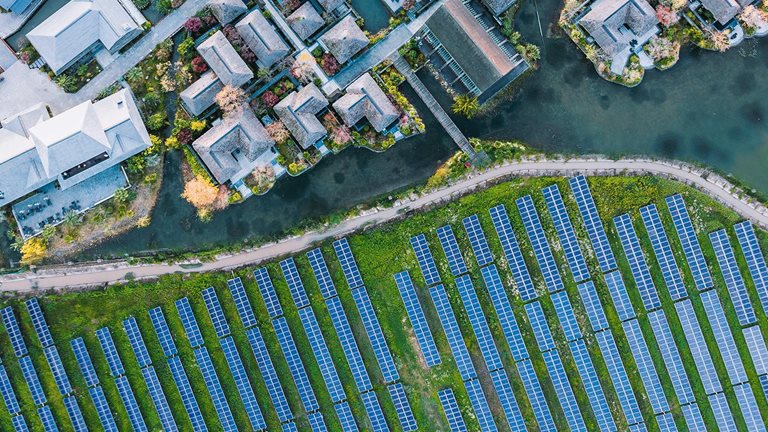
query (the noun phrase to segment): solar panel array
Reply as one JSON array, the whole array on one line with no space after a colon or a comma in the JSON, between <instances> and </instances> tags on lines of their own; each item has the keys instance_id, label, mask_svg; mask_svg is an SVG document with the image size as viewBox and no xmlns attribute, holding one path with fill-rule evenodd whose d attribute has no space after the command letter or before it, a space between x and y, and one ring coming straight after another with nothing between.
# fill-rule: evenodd
<instances>
[{"instance_id":1,"label":"solar panel array","mask_svg":"<svg viewBox=\"0 0 768 432\"><path fill-rule=\"evenodd\" d=\"M176 431L178 430L160 382L153 366L147 366L141 370L144 379L154 406L157 412L164 431Z\"/></svg>"},{"instance_id":2,"label":"solar panel array","mask_svg":"<svg viewBox=\"0 0 768 432\"><path fill-rule=\"evenodd\" d=\"M289 367L292 376L299 392L300 398L306 412L315 412L319 407L313 390L311 386L305 369L300 357L293 338L284 316L273 320L273 325L277 338Z\"/></svg>"},{"instance_id":3,"label":"solar panel array","mask_svg":"<svg viewBox=\"0 0 768 432\"><path fill-rule=\"evenodd\" d=\"M471 248L475 256L478 266L482 267L492 262L493 260L493 256L489 247L485 236L479 221L478 216L474 214L463 219L463 225L469 240Z\"/></svg>"},{"instance_id":4,"label":"solar panel array","mask_svg":"<svg viewBox=\"0 0 768 432\"><path fill-rule=\"evenodd\" d=\"M519 327L497 269L495 265L491 265L481 269L484 282L489 293L500 324L513 358L516 362L530 357L526 347L520 331Z\"/></svg>"},{"instance_id":5,"label":"solar panel array","mask_svg":"<svg viewBox=\"0 0 768 432\"><path fill-rule=\"evenodd\" d=\"M253 273L262 298L266 307L269 317L273 319L283 315L283 312L275 290L267 270L264 266L253 271Z\"/></svg>"},{"instance_id":6,"label":"solar panel array","mask_svg":"<svg viewBox=\"0 0 768 432\"><path fill-rule=\"evenodd\" d=\"M56 423L52 412L49 406L43 406L38 409L37 412L43 426L43 429L47 432L58 432L58 427Z\"/></svg>"},{"instance_id":7,"label":"solar panel array","mask_svg":"<svg viewBox=\"0 0 768 432\"><path fill-rule=\"evenodd\" d=\"M8 411L12 416L20 413L21 410L17 398L10 381L5 367L0 362L0 395L2 395L3 400Z\"/></svg>"},{"instance_id":8,"label":"solar panel array","mask_svg":"<svg viewBox=\"0 0 768 432\"><path fill-rule=\"evenodd\" d=\"M18 359L28 354L28 351L19 327L12 306L7 306L0 311L5 328L8 335L15 354Z\"/></svg>"},{"instance_id":9,"label":"solar panel array","mask_svg":"<svg viewBox=\"0 0 768 432\"><path fill-rule=\"evenodd\" d=\"M178 354L178 352L174 341L172 337L166 319L160 306L149 310L149 316L163 352L166 357L171 357Z\"/></svg>"},{"instance_id":10,"label":"solar panel array","mask_svg":"<svg viewBox=\"0 0 768 432\"><path fill-rule=\"evenodd\" d=\"M511 430L526 430L526 425L513 392L507 373L503 368L490 373L491 380L498 397L508 425Z\"/></svg>"},{"instance_id":11,"label":"solar panel array","mask_svg":"<svg viewBox=\"0 0 768 432\"><path fill-rule=\"evenodd\" d=\"M532 199L529 195L517 199L516 204L527 234L531 244L547 288L551 292L555 292L564 288L564 286L551 251L550 247Z\"/></svg>"},{"instance_id":12,"label":"solar panel array","mask_svg":"<svg viewBox=\"0 0 768 432\"><path fill-rule=\"evenodd\" d=\"M205 289L201 293L215 332L218 337L221 338L225 337L230 334L230 328L223 311L213 286Z\"/></svg>"},{"instance_id":13,"label":"solar panel array","mask_svg":"<svg viewBox=\"0 0 768 432\"><path fill-rule=\"evenodd\" d=\"M388 391L392 399L402 429L407 432L414 431L418 429L417 423L410 406L402 383L395 383L387 386Z\"/></svg>"},{"instance_id":14,"label":"solar panel array","mask_svg":"<svg viewBox=\"0 0 768 432\"><path fill-rule=\"evenodd\" d=\"M54 378L54 380L61 395L68 395L72 392L72 388L57 349L55 346L49 346L43 350L44 355Z\"/></svg>"},{"instance_id":15,"label":"solar panel array","mask_svg":"<svg viewBox=\"0 0 768 432\"><path fill-rule=\"evenodd\" d=\"M420 269L427 286L433 285L439 283L441 279L432 254L424 234L419 234L410 238L410 242L413 249Z\"/></svg>"},{"instance_id":16,"label":"solar panel array","mask_svg":"<svg viewBox=\"0 0 768 432\"><path fill-rule=\"evenodd\" d=\"M577 320L568 296L566 290L552 294L550 297L554 305L555 311L565 336L567 343L582 338L582 334L579 328Z\"/></svg>"},{"instance_id":17,"label":"solar panel array","mask_svg":"<svg viewBox=\"0 0 768 432\"><path fill-rule=\"evenodd\" d=\"M588 281L577 286L579 293L593 331L595 333L609 328L602 304L592 281Z\"/></svg>"},{"instance_id":18,"label":"solar panel array","mask_svg":"<svg viewBox=\"0 0 768 432\"><path fill-rule=\"evenodd\" d=\"M181 397L182 403L188 416L194 431L199 432L208 431L193 390L192 389L187 375L180 358L176 356L166 359L172 376Z\"/></svg>"},{"instance_id":19,"label":"solar panel array","mask_svg":"<svg viewBox=\"0 0 768 432\"><path fill-rule=\"evenodd\" d=\"M541 352L549 351L555 349L556 346L550 330L546 320L545 314L541 305L538 301L529 303L524 306L528 319Z\"/></svg>"},{"instance_id":20,"label":"solar panel array","mask_svg":"<svg viewBox=\"0 0 768 432\"><path fill-rule=\"evenodd\" d=\"M152 364L152 362L139 329L135 318L132 316L122 321L123 328L126 334L140 368L148 366Z\"/></svg>"},{"instance_id":21,"label":"solar panel array","mask_svg":"<svg viewBox=\"0 0 768 432\"><path fill-rule=\"evenodd\" d=\"M300 309L309 305L309 301L304 286L292 257L290 257L280 262L280 266L292 297L295 305L299 309Z\"/></svg>"},{"instance_id":22,"label":"solar panel array","mask_svg":"<svg viewBox=\"0 0 768 432\"><path fill-rule=\"evenodd\" d=\"M25 302L26 307L30 316L35 331L42 347L45 348L54 345L53 339L51 335L43 314L38 302L37 298L31 298Z\"/></svg>"},{"instance_id":23,"label":"solar panel array","mask_svg":"<svg viewBox=\"0 0 768 432\"><path fill-rule=\"evenodd\" d=\"M701 294L701 299L707 316L711 326L712 333L719 349L732 385L746 382L748 379L739 353L734 339L730 329L721 303L715 290L710 290Z\"/></svg>"},{"instance_id":24,"label":"solar panel array","mask_svg":"<svg viewBox=\"0 0 768 432\"><path fill-rule=\"evenodd\" d=\"M648 314L647 316L650 323L659 348L660 353L672 382L678 400L681 405L685 405L691 403L695 403L695 399L692 388L684 367L682 360L675 342L665 314L663 310L658 310Z\"/></svg>"},{"instance_id":25,"label":"solar panel array","mask_svg":"<svg viewBox=\"0 0 768 432\"><path fill-rule=\"evenodd\" d=\"M541 385L530 359L515 362L521 379L524 386L539 427L543 431L555 431L557 430L548 404L543 392Z\"/></svg>"},{"instance_id":26,"label":"solar panel array","mask_svg":"<svg viewBox=\"0 0 768 432\"><path fill-rule=\"evenodd\" d=\"M544 358L545 364L561 406L565 415L567 423L572 431L585 431L586 427L576 401L571 384L567 376L559 354L556 350L553 349L542 353Z\"/></svg>"},{"instance_id":27,"label":"solar panel array","mask_svg":"<svg viewBox=\"0 0 768 432\"><path fill-rule=\"evenodd\" d=\"M654 414L661 414L669 411L670 407L664 393L663 388L641 329L639 322L635 319L621 323L641 379L647 393Z\"/></svg>"},{"instance_id":28,"label":"solar panel array","mask_svg":"<svg viewBox=\"0 0 768 432\"><path fill-rule=\"evenodd\" d=\"M476 371L472 362L470 356L449 301L445 290L442 285L437 285L429 289L431 297L435 306L437 313L462 379L467 381L477 377Z\"/></svg>"},{"instance_id":29,"label":"solar panel array","mask_svg":"<svg viewBox=\"0 0 768 432\"><path fill-rule=\"evenodd\" d=\"M449 388L446 388L438 391L438 398L447 419L451 432L467 432L467 427L462 416L453 391Z\"/></svg>"},{"instance_id":30,"label":"solar panel array","mask_svg":"<svg viewBox=\"0 0 768 432\"><path fill-rule=\"evenodd\" d=\"M303 326L322 376L331 398L335 404L346 399L343 388L326 343L321 332L320 327L311 308L303 308L299 310L299 316Z\"/></svg>"},{"instance_id":31,"label":"solar panel array","mask_svg":"<svg viewBox=\"0 0 768 432\"><path fill-rule=\"evenodd\" d=\"M77 338L70 341L71 346L77 363L82 374L86 385L97 412L102 428L106 431L110 432L117 431L117 427L111 411L108 405L90 356L86 346L82 338Z\"/></svg>"},{"instance_id":32,"label":"solar panel array","mask_svg":"<svg viewBox=\"0 0 768 432\"><path fill-rule=\"evenodd\" d=\"M659 427L660 432L674 432L679 431L675 423L674 418L671 412L666 413L657 415L656 417Z\"/></svg>"},{"instance_id":33,"label":"solar panel array","mask_svg":"<svg viewBox=\"0 0 768 432\"><path fill-rule=\"evenodd\" d=\"M359 287L363 285L363 281L358 268L357 265L346 238L342 238L334 242L333 245L335 252L340 263L348 285L352 289Z\"/></svg>"},{"instance_id":34,"label":"solar panel array","mask_svg":"<svg viewBox=\"0 0 768 432\"><path fill-rule=\"evenodd\" d=\"M336 289L322 254L321 250L318 248L310 251L306 254L320 289L320 291L324 299L328 299L337 295Z\"/></svg>"},{"instance_id":35,"label":"solar panel array","mask_svg":"<svg viewBox=\"0 0 768 432\"><path fill-rule=\"evenodd\" d=\"M438 228L436 232L443 251L446 257L451 272L454 276L458 276L467 272L467 267L453 231L450 225L446 225Z\"/></svg>"},{"instance_id":36,"label":"solar panel array","mask_svg":"<svg viewBox=\"0 0 768 432\"><path fill-rule=\"evenodd\" d=\"M690 431L702 431L707 430L703 417L697 404L692 402L691 404L685 405L681 407L685 420L688 426Z\"/></svg>"},{"instance_id":37,"label":"solar panel array","mask_svg":"<svg viewBox=\"0 0 768 432\"><path fill-rule=\"evenodd\" d=\"M757 375L763 375L768 373L768 349L767 347L759 326L751 326L753 327L744 328L742 331L748 350L749 351L753 361Z\"/></svg>"},{"instance_id":38,"label":"solar panel array","mask_svg":"<svg viewBox=\"0 0 768 432\"><path fill-rule=\"evenodd\" d=\"M740 324L744 326L755 323L757 319L743 279L738 267L734 252L724 228L710 233L709 237L724 280L733 304Z\"/></svg>"},{"instance_id":39,"label":"solar panel array","mask_svg":"<svg viewBox=\"0 0 768 432\"><path fill-rule=\"evenodd\" d=\"M675 304L682 328L703 384L706 394L709 395L723 391L719 381L701 329L690 300L684 300Z\"/></svg>"},{"instance_id":40,"label":"solar panel array","mask_svg":"<svg viewBox=\"0 0 768 432\"><path fill-rule=\"evenodd\" d=\"M203 345L204 341L197 322L188 299L189 298L184 297L175 302L178 314L181 320L187 339L193 349Z\"/></svg>"},{"instance_id":41,"label":"solar panel array","mask_svg":"<svg viewBox=\"0 0 768 432\"><path fill-rule=\"evenodd\" d=\"M280 421L285 422L293 418L293 414L290 408L273 363L270 357L265 343L260 331L256 326L245 331L257 364L257 366L264 382L273 405Z\"/></svg>"},{"instance_id":42,"label":"solar panel array","mask_svg":"<svg viewBox=\"0 0 768 432\"><path fill-rule=\"evenodd\" d=\"M345 402L338 403L334 405L335 411L344 432L354 432L358 431L358 428L348 402L344 401Z\"/></svg>"},{"instance_id":43,"label":"solar panel array","mask_svg":"<svg viewBox=\"0 0 768 432\"><path fill-rule=\"evenodd\" d=\"M762 417L754 394L751 387L747 382L733 387L734 392L746 424L749 431L766 431L766 425Z\"/></svg>"},{"instance_id":44,"label":"solar panel array","mask_svg":"<svg viewBox=\"0 0 768 432\"><path fill-rule=\"evenodd\" d=\"M32 397L33 401L35 405L42 405L46 403L47 399L40 383L35 369L31 359L28 355L19 359L19 363L22 373Z\"/></svg>"},{"instance_id":45,"label":"solar panel array","mask_svg":"<svg viewBox=\"0 0 768 432\"><path fill-rule=\"evenodd\" d=\"M579 283L590 278L589 272L576 236L574 229L567 212L557 184L554 184L543 189L542 191L547 207L549 213L553 221L561 245L565 254L566 260L573 275L575 282Z\"/></svg>"},{"instance_id":46,"label":"solar panel array","mask_svg":"<svg viewBox=\"0 0 768 432\"><path fill-rule=\"evenodd\" d=\"M320 412L314 412L316 413L308 414L307 417L308 421L313 432L327 432L327 427L325 424L323 416Z\"/></svg>"},{"instance_id":47,"label":"solar panel array","mask_svg":"<svg viewBox=\"0 0 768 432\"><path fill-rule=\"evenodd\" d=\"M602 223L599 216L585 177L583 176L577 176L568 180L587 231L588 236L596 255L601 271L606 272L617 268L616 261L612 251Z\"/></svg>"},{"instance_id":48,"label":"solar panel array","mask_svg":"<svg viewBox=\"0 0 768 432\"><path fill-rule=\"evenodd\" d=\"M108 327L102 327L96 331L96 335L105 356L111 375L116 378L125 374L125 371L121 360L117 351L109 329Z\"/></svg>"},{"instance_id":49,"label":"solar panel array","mask_svg":"<svg viewBox=\"0 0 768 432\"><path fill-rule=\"evenodd\" d=\"M65 408L69 417L74 431L77 432L88 432L88 428L79 406L75 397L73 396L66 396L63 400Z\"/></svg>"},{"instance_id":50,"label":"solar panel array","mask_svg":"<svg viewBox=\"0 0 768 432\"><path fill-rule=\"evenodd\" d=\"M236 277L227 281L228 288L232 297L243 327L247 329L257 325L257 321L241 279Z\"/></svg>"},{"instance_id":51,"label":"solar panel array","mask_svg":"<svg viewBox=\"0 0 768 432\"><path fill-rule=\"evenodd\" d=\"M718 393L709 396L709 400L719 431L728 432L737 431L737 428L724 393Z\"/></svg>"},{"instance_id":52,"label":"solar panel array","mask_svg":"<svg viewBox=\"0 0 768 432\"><path fill-rule=\"evenodd\" d=\"M692 273L697 290L705 290L713 287L713 282L692 224L691 220L684 202L682 196L678 194L666 198L666 203L673 221L674 226L681 244L689 267Z\"/></svg>"},{"instance_id":53,"label":"solar panel array","mask_svg":"<svg viewBox=\"0 0 768 432\"><path fill-rule=\"evenodd\" d=\"M118 431L113 415L107 402L106 397L101 386L95 386L97 387L92 387L88 390L95 407L101 425L104 430L108 432L114 432Z\"/></svg>"},{"instance_id":54,"label":"solar panel array","mask_svg":"<svg viewBox=\"0 0 768 432\"><path fill-rule=\"evenodd\" d=\"M201 373L207 389L212 401L219 420L224 431L237 431L237 427L224 393L221 384L206 347L202 346L194 350L195 359Z\"/></svg>"},{"instance_id":55,"label":"solar panel array","mask_svg":"<svg viewBox=\"0 0 768 432\"><path fill-rule=\"evenodd\" d=\"M599 381L597 373L583 338L569 342L569 347L576 365L598 425L601 431L606 431L615 430L616 426L610 411L610 409Z\"/></svg>"},{"instance_id":56,"label":"solar panel array","mask_svg":"<svg viewBox=\"0 0 768 432\"><path fill-rule=\"evenodd\" d=\"M609 272L604 274L604 279L612 299L619 318L622 321L630 320L636 317L636 315L625 285L620 272L618 271Z\"/></svg>"},{"instance_id":57,"label":"solar panel array","mask_svg":"<svg viewBox=\"0 0 768 432\"><path fill-rule=\"evenodd\" d=\"M632 425L644 422L633 391L628 376L611 331L603 331L595 334L609 373L618 397L619 401L629 425Z\"/></svg>"},{"instance_id":58,"label":"solar panel array","mask_svg":"<svg viewBox=\"0 0 768 432\"><path fill-rule=\"evenodd\" d=\"M640 208L640 213L650 240L656 259L658 263L666 286L673 301L682 299L688 296L686 288L683 281L679 267L674 257L670 243L660 218L657 208L654 203Z\"/></svg>"},{"instance_id":59,"label":"solar panel array","mask_svg":"<svg viewBox=\"0 0 768 432\"><path fill-rule=\"evenodd\" d=\"M365 287L362 286L357 289L353 290L352 294L360 315L367 334L372 346L383 376L385 382L393 382L399 379L399 374L395 366L392 356L385 339L380 325Z\"/></svg>"},{"instance_id":60,"label":"solar panel array","mask_svg":"<svg viewBox=\"0 0 768 432\"><path fill-rule=\"evenodd\" d=\"M266 429L266 424L241 358L234 341L230 335L220 339L220 345L242 402L251 425L254 430L261 430Z\"/></svg>"},{"instance_id":61,"label":"solar panel array","mask_svg":"<svg viewBox=\"0 0 768 432\"><path fill-rule=\"evenodd\" d=\"M23 416L19 415L12 418L12 423L15 432L28 432L29 429Z\"/></svg>"},{"instance_id":62,"label":"solar panel array","mask_svg":"<svg viewBox=\"0 0 768 432\"><path fill-rule=\"evenodd\" d=\"M476 418L480 426L480 430L484 432L489 431L494 432L498 430L493 420L492 414L486 398L482 390L480 382L475 378L464 383L469 397L470 402L475 412Z\"/></svg>"},{"instance_id":63,"label":"solar panel array","mask_svg":"<svg viewBox=\"0 0 768 432\"><path fill-rule=\"evenodd\" d=\"M624 251L629 263L630 269L644 306L647 311L653 310L659 308L661 304L660 300L651 276L650 270L642 252L639 240L633 226L629 215L625 213L613 219L614 225L617 231Z\"/></svg>"},{"instance_id":64,"label":"solar panel array","mask_svg":"<svg viewBox=\"0 0 768 432\"><path fill-rule=\"evenodd\" d=\"M520 296L523 301L528 301L538 297L533 284L518 242L514 234L506 209L503 205L497 205L489 210L493 224L498 236L509 267L515 281Z\"/></svg>"},{"instance_id":65,"label":"solar panel array","mask_svg":"<svg viewBox=\"0 0 768 432\"><path fill-rule=\"evenodd\" d=\"M764 310L768 310L768 268L760 247L752 225L748 220L734 225L734 229L756 290Z\"/></svg>"},{"instance_id":66,"label":"solar panel array","mask_svg":"<svg viewBox=\"0 0 768 432\"><path fill-rule=\"evenodd\" d=\"M394 275L395 281L413 329L415 336L426 362L427 366L433 367L441 363L441 359L428 325L421 305L409 274L406 270Z\"/></svg>"},{"instance_id":67,"label":"solar panel array","mask_svg":"<svg viewBox=\"0 0 768 432\"><path fill-rule=\"evenodd\" d=\"M343 350L359 392L365 392L372 389L372 385L361 356L360 352L341 302L338 297L327 299L326 303L330 316Z\"/></svg>"},{"instance_id":68,"label":"solar panel array","mask_svg":"<svg viewBox=\"0 0 768 432\"><path fill-rule=\"evenodd\" d=\"M127 377L124 375L115 379L115 383L120 397L127 412L129 421L134 430L145 432L148 430L140 411L134 394Z\"/></svg>"},{"instance_id":69,"label":"solar panel array","mask_svg":"<svg viewBox=\"0 0 768 432\"><path fill-rule=\"evenodd\" d=\"M389 428L386 422L385 416L373 391L363 392L360 395L367 413L372 426L372 431L377 432L388 432Z\"/></svg>"}]
</instances>

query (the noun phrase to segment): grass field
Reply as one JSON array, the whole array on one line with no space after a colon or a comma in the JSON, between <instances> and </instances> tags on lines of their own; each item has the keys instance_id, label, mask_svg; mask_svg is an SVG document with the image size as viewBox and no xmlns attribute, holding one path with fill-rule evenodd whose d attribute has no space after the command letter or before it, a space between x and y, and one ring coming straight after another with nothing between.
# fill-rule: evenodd
<instances>
[{"instance_id":1,"label":"grass field","mask_svg":"<svg viewBox=\"0 0 768 432\"><path fill-rule=\"evenodd\" d=\"M649 430L656 430L656 422L610 296L603 280L572 195L565 178L531 178L502 183L435 209L383 227L349 237L349 241L421 430L448 430L448 426L437 399L437 391L448 386L454 390L470 431L478 428L444 334L409 242L411 235L425 233L498 425L507 429L473 332L434 230L448 223L453 227L517 399L531 430L535 430L533 413L484 285L460 220L468 215L478 214L557 425L564 430L567 426L508 268L487 209L497 204L505 204L588 428L594 431L596 422L539 271L513 200L531 193L618 427L626 430L624 416L585 313L540 191L545 185L558 184L596 286ZM92 431L101 427L69 345L70 339L83 336L120 429L132 430L94 333L98 328L109 325L149 430L162 430L121 323L127 316L135 315L180 430L192 430L146 311L153 307L162 306L210 431L222 430L173 304L179 298L188 295L240 431L251 428L199 292L209 286L215 287L263 413L271 430L279 430L279 423L252 354L226 284L226 279L241 276L288 400L302 430L309 430L302 406L252 274L252 268L235 272L169 276L151 284L136 282L95 291L38 297L82 410ZM716 430L714 418L638 212L640 206L656 203L705 335L712 334L664 201L665 196L681 192L687 204L763 417L768 420L768 408L707 235L712 230L727 228L764 335L768 325L731 226L741 218L704 195L679 183L652 177L590 177L590 186L680 431L685 429L682 415L611 219L629 211L704 417L711 430ZM295 255L296 263L360 429L370 428L346 360L304 251ZM332 403L277 261L266 264L330 431L339 429ZM391 428L399 430L396 414L330 241L321 247ZM410 270L443 363L430 369L424 363L392 275L403 270ZM23 299L5 298L0 306L13 305L32 358L61 431L70 430L64 406L33 330ZM14 355L6 331L0 332L0 355L31 430L43 430ZM714 338L709 338L709 348L739 429L747 431ZM11 431L10 418L6 409L0 407L0 431ZM768 245L768 234L757 231L764 250Z\"/></svg>"}]
</instances>

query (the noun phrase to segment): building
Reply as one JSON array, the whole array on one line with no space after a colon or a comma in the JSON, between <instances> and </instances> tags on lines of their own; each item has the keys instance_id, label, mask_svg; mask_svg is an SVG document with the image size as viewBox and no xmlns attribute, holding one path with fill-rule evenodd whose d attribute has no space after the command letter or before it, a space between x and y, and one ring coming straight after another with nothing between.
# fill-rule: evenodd
<instances>
[{"instance_id":1,"label":"building","mask_svg":"<svg viewBox=\"0 0 768 432\"><path fill-rule=\"evenodd\" d=\"M20 14L26 10L32 3L33 0L0 0L0 7L11 12L15 14Z\"/></svg>"},{"instance_id":2,"label":"building","mask_svg":"<svg viewBox=\"0 0 768 432\"><path fill-rule=\"evenodd\" d=\"M353 127L365 117L371 125L378 132L383 132L400 117L396 108L368 72L359 78L347 87L346 94L333 103L334 110L340 115L347 126Z\"/></svg>"},{"instance_id":3,"label":"building","mask_svg":"<svg viewBox=\"0 0 768 432\"><path fill-rule=\"evenodd\" d=\"M332 12L336 9L341 6L345 3L344 0L318 0L318 1L327 12Z\"/></svg>"},{"instance_id":4,"label":"building","mask_svg":"<svg viewBox=\"0 0 768 432\"><path fill-rule=\"evenodd\" d=\"M700 3L700 5L711 13L719 27L723 28L728 25L731 20L736 17L742 7L750 4L753 2L746 0L739 1L733 0L700 0L700 2L693 2L696 3Z\"/></svg>"},{"instance_id":5,"label":"building","mask_svg":"<svg viewBox=\"0 0 768 432\"><path fill-rule=\"evenodd\" d=\"M260 10L254 10L237 23L235 27L247 45L257 57L257 63L259 67L268 69L273 65L284 58L290 53L290 49L274 28L264 16Z\"/></svg>"},{"instance_id":6,"label":"building","mask_svg":"<svg viewBox=\"0 0 768 432\"><path fill-rule=\"evenodd\" d=\"M143 32L142 25L147 21L130 0L73 0L66 4L27 34L28 39L55 74L59 74L84 57L105 48L113 55Z\"/></svg>"},{"instance_id":7,"label":"building","mask_svg":"<svg viewBox=\"0 0 768 432\"><path fill-rule=\"evenodd\" d=\"M649 39L659 31L657 18L654 10L646 0L598 0L588 6L576 22L584 28L591 38L611 59L611 73L621 75L631 55L640 52Z\"/></svg>"},{"instance_id":8,"label":"building","mask_svg":"<svg viewBox=\"0 0 768 432\"><path fill-rule=\"evenodd\" d=\"M313 82L298 91L291 92L273 108L283 123L303 149L308 149L327 135L327 131L316 116L328 106L328 101Z\"/></svg>"},{"instance_id":9,"label":"building","mask_svg":"<svg viewBox=\"0 0 768 432\"><path fill-rule=\"evenodd\" d=\"M223 119L192 143L193 147L209 171L219 184L235 184L252 172L259 165L269 165L276 155L273 147L275 143L258 119L252 109L246 104L241 111L232 117Z\"/></svg>"},{"instance_id":10,"label":"building","mask_svg":"<svg viewBox=\"0 0 768 432\"><path fill-rule=\"evenodd\" d=\"M309 0L303 4L291 14L286 19L292 30L303 40L307 40L308 39L325 25L325 22L321 16Z\"/></svg>"},{"instance_id":11,"label":"building","mask_svg":"<svg viewBox=\"0 0 768 432\"><path fill-rule=\"evenodd\" d=\"M493 15L497 17L500 16L508 10L515 4L517 0L482 0L483 4L488 8Z\"/></svg>"},{"instance_id":12,"label":"building","mask_svg":"<svg viewBox=\"0 0 768 432\"><path fill-rule=\"evenodd\" d=\"M247 11L247 5L241 0L210 0L208 3L213 14L222 26L225 26Z\"/></svg>"},{"instance_id":13,"label":"building","mask_svg":"<svg viewBox=\"0 0 768 432\"><path fill-rule=\"evenodd\" d=\"M347 15L329 30L320 37L320 42L336 59L340 64L344 64L356 54L368 46L369 40L363 31L359 28L352 15Z\"/></svg>"}]
</instances>

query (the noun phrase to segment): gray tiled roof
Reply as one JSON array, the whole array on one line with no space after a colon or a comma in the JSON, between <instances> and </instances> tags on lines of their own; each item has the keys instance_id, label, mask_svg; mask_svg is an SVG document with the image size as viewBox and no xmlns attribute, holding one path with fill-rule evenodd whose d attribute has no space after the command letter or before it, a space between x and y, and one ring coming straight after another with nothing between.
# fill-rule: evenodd
<instances>
[{"instance_id":1,"label":"gray tiled roof","mask_svg":"<svg viewBox=\"0 0 768 432\"><path fill-rule=\"evenodd\" d=\"M222 25L226 25L230 23L247 11L247 5L241 0L209 0L208 4L210 5L211 11L217 19Z\"/></svg>"},{"instance_id":2,"label":"gray tiled roof","mask_svg":"<svg viewBox=\"0 0 768 432\"><path fill-rule=\"evenodd\" d=\"M221 31L218 31L199 45L198 44L197 50L219 79L226 85L231 85L238 88L253 78L253 72L239 55L234 48Z\"/></svg>"},{"instance_id":3,"label":"gray tiled roof","mask_svg":"<svg viewBox=\"0 0 768 432\"><path fill-rule=\"evenodd\" d=\"M189 113L195 116L199 115L215 103L215 96L223 89L224 85L216 76L214 72L209 70L187 88L181 92L180 97L185 107Z\"/></svg>"},{"instance_id":4,"label":"gray tiled roof","mask_svg":"<svg viewBox=\"0 0 768 432\"><path fill-rule=\"evenodd\" d=\"M256 54L260 68L269 68L274 64L289 54L289 48L272 26L259 10L255 10L236 24L236 28L239 33L248 46Z\"/></svg>"},{"instance_id":5,"label":"gray tiled roof","mask_svg":"<svg viewBox=\"0 0 768 432\"><path fill-rule=\"evenodd\" d=\"M323 19L313 5L308 1L303 4L290 15L288 16L287 21L296 34L302 39L306 40L321 28L322 28L325 23Z\"/></svg>"},{"instance_id":6,"label":"gray tiled roof","mask_svg":"<svg viewBox=\"0 0 768 432\"><path fill-rule=\"evenodd\" d=\"M654 9L644 0L598 0L590 5L590 10L579 20L579 24L586 29L603 51L612 56L628 47L635 36L643 35L654 28L658 23Z\"/></svg>"},{"instance_id":7,"label":"gray tiled roof","mask_svg":"<svg viewBox=\"0 0 768 432\"><path fill-rule=\"evenodd\" d=\"M323 7L326 11L330 12L334 10L343 4L344 4L344 0L318 0L319 2Z\"/></svg>"},{"instance_id":8,"label":"gray tiled roof","mask_svg":"<svg viewBox=\"0 0 768 432\"><path fill-rule=\"evenodd\" d=\"M337 100L333 105L336 112L340 114L346 125L352 126L358 123L365 116L374 129L380 132L398 119L398 111L368 72L359 78L347 87L346 94Z\"/></svg>"},{"instance_id":9,"label":"gray tiled roof","mask_svg":"<svg viewBox=\"0 0 768 432\"><path fill-rule=\"evenodd\" d=\"M515 4L517 0L482 0L483 2L494 15L500 15L505 12Z\"/></svg>"},{"instance_id":10,"label":"gray tiled roof","mask_svg":"<svg viewBox=\"0 0 768 432\"><path fill-rule=\"evenodd\" d=\"M710 11L716 20L721 24L725 25L736 16L741 8L739 3L735 0L701 0L703 7Z\"/></svg>"},{"instance_id":11,"label":"gray tiled roof","mask_svg":"<svg viewBox=\"0 0 768 432\"><path fill-rule=\"evenodd\" d=\"M328 106L328 102L321 92L315 84L308 84L298 91L292 92L277 104L274 109L285 126L292 134L302 148L307 149L321 139L326 136L327 132L317 117L317 113Z\"/></svg>"},{"instance_id":12,"label":"gray tiled roof","mask_svg":"<svg viewBox=\"0 0 768 432\"><path fill-rule=\"evenodd\" d=\"M352 15L348 15L340 21L324 34L320 38L321 42L326 46L331 53L341 64L345 63L356 54L368 46L369 40L365 34L357 25Z\"/></svg>"}]
</instances>

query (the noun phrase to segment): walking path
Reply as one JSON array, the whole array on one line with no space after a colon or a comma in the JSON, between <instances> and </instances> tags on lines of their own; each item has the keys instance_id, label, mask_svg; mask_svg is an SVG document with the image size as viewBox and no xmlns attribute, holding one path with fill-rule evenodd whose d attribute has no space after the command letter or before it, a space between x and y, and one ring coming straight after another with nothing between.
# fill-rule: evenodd
<instances>
[{"instance_id":1,"label":"walking path","mask_svg":"<svg viewBox=\"0 0 768 432\"><path fill-rule=\"evenodd\" d=\"M674 179L695 187L763 228L768 230L768 210L761 204L743 198L736 187L716 174L678 162L669 162L640 159L610 160L596 159L561 159L543 160L533 159L496 166L441 189L426 194L414 199L397 202L393 207L368 212L320 232L313 232L231 255L221 255L211 262L205 262L193 267L177 264L162 264L130 265L125 262L95 265L48 267L35 271L0 277L0 290L22 292L41 289L96 286L125 281L129 279L146 279L174 273L189 273L232 269L255 264L304 250L323 240L347 235L362 228L382 224L398 218L406 211L424 209L433 205L449 201L503 179L514 176L572 175L577 174L600 175L652 174Z\"/></svg>"}]
</instances>

